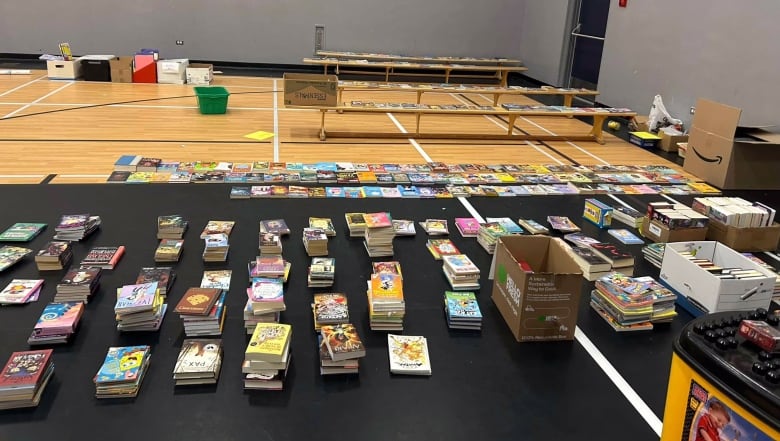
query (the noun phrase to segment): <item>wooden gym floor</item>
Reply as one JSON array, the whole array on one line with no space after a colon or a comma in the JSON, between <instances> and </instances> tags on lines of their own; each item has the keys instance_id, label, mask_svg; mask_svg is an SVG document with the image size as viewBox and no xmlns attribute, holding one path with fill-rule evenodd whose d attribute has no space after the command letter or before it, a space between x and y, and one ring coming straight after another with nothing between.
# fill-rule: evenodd
<instances>
[{"instance_id":1,"label":"wooden gym floor","mask_svg":"<svg viewBox=\"0 0 780 441\"><path fill-rule=\"evenodd\" d=\"M451 163L626 164L661 164L680 169L677 165L610 135L603 146L593 142L536 142L404 140L357 139L318 141L319 112L305 109L286 109L283 104L283 80L271 78L231 76L217 76L213 84L226 86L231 93L227 115L200 115L192 86L159 84L127 84L47 80L45 71L33 71L31 75L0 75L0 183L38 183L50 176L51 183L103 183L121 154L136 154L174 161L214 160L236 162L263 161L300 162L337 161L361 162L410 163L437 161ZM328 130L378 130L389 131L413 128L414 116L387 114L372 115L329 114L326 121ZM445 131L450 127L476 133L506 133L506 123L499 118L483 116L453 117L423 116L422 129ZM583 132L587 123L560 117L518 118L515 128L531 134L562 134ZM415 94L404 92L344 92L344 101L413 102ZM423 102L431 104L462 103L491 104L487 96L431 93L423 95ZM263 141L250 140L243 136L259 130L277 135ZM501 102L534 103L531 98L507 95Z\"/></svg>"}]
</instances>

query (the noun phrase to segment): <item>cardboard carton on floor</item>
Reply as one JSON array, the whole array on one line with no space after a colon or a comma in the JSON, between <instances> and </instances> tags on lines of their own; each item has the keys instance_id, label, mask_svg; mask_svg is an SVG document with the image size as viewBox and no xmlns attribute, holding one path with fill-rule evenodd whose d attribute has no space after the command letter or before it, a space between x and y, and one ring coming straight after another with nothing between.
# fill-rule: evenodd
<instances>
[{"instance_id":1,"label":"cardboard carton on floor","mask_svg":"<svg viewBox=\"0 0 780 441\"><path fill-rule=\"evenodd\" d=\"M678 143L683 143L688 141L688 135L672 135L666 134L663 130L659 130L659 135L661 139L657 145L658 148L664 151L669 152L674 152L678 151Z\"/></svg>"},{"instance_id":2,"label":"cardboard carton on floor","mask_svg":"<svg viewBox=\"0 0 780 441\"><path fill-rule=\"evenodd\" d=\"M651 221L646 216L642 222L640 232L642 236L649 239L654 242L661 243L689 241L704 241L707 235L708 227L690 228L683 228L671 229L660 222L656 221Z\"/></svg>"},{"instance_id":3,"label":"cardboard carton on floor","mask_svg":"<svg viewBox=\"0 0 780 441\"><path fill-rule=\"evenodd\" d=\"M737 227L724 224L716 220L711 220L709 226L706 237L708 240L720 242L728 246L737 251L745 252L776 251L780 240L780 224L776 223L770 226L762 227Z\"/></svg>"},{"instance_id":4,"label":"cardboard carton on floor","mask_svg":"<svg viewBox=\"0 0 780 441\"><path fill-rule=\"evenodd\" d=\"M780 133L757 128L739 127L741 109L700 98L697 103L688 142L684 165L684 170L721 189L758 189L773 190L780 189L780 176L777 166L780 161Z\"/></svg>"},{"instance_id":5,"label":"cardboard carton on floor","mask_svg":"<svg viewBox=\"0 0 780 441\"><path fill-rule=\"evenodd\" d=\"M337 103L337 94L338 76L332 75L304 74L284 73L284 105L290 106L336 107Z\"/></svg>"},{"instance_id":6,"label":"cardboard carton on floor","mask_svg":"<svg viewBox=\"0 0 780 441\"><path fill-rule=\"evenodd\" d=\"M132 83L133 73L133 56L120 56L110 60L109 61L111 73L111 81L119 83Z\"/></svg>"},{"instance_id":7,"label":"cardboard carton on floor","mask_svg":"<svg viewBox=\"0 0 780 441\"><path fill-rule=\"evenodd\" d=\"M492 293L492 299L518 342L566 340L573 340L580 301L582 272L579 267L567 251L568 246L560 239L546 236L505 236L500 238L497 244L490 273L494 281Z\"/></svg>"},{"instance_id":8,"label":"cardboard carton on floor","mask_svg":"<svg viewBox=\"0 0 780 441\"><path fill-rule=\"evenodd\" d=\"M59 60L47 60L47 77L52 80L77 80L82 77L81 70L81 61L78 57L77 59L65 61Z\"/></svg>"},{"instance_id":9,"label":"cardboard carton on floor","mask_svg":"<svg viewBox=\"0 0 780 441\"><path fill-rule=\"evenodd\" d=\"M213 79L213 64L191 63L186 67L186 80L187 84L200 85L209 85Z\"/></svg>"}]
</instances>

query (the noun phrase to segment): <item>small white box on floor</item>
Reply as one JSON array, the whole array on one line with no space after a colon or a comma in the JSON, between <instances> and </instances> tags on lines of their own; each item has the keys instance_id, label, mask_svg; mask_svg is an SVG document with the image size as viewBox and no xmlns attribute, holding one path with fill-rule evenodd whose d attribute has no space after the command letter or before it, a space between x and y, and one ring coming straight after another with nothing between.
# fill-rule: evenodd
<instances>
[{"instance_id":1,"label":"small white box on floor","mask_svg":"<svg viewBox=\"0 0 780 441\"><path fill-rule=\"evenodd\" d=\"M672 242L666 245L659 278L683 296L691 303L708 313L724 311L749 311L760 307L769 308L776 277L759 265L725 245L713 241ZM680 254L685 252L693 253L696 258L709 260L720 268L739 268L756 271L765 277L758 277L749 279L722 279Z\"/></svg>"},{"instance_id":2,"label":"small white box on floor","mask_svg":"<svg viewBox=\"0 0 780 441\"><path fill-rule=\"evenodd\" d=\"M47 75L49 79L56 80L78 80L81 76L81 62L79 58L67 61L57 60L47 60Z\"/></svg>"},{"instance_id":3,"label":"small white box on floor","mask_svg":"<svg viewBox=\"0 0 780 441\"><path fill-rule=\"evenodd\" d=\"M200 85L209 85L213 79L213 65L209 64L192 63L187 66L186 71L186 78L187 84Z\"/></svg>"},{"instance_id":4,"label":"small white box on floor","mask_svg":"<svg viewBox=\"0 0 780 441\"><path fill-rule=\"evenodd\" d=\"M169 60L162 60L157 62L157 67L158 83L163 84L185 84L186 80L186 70L189 63L189 59L171 59Z\"/></svg>"}]
</instances>

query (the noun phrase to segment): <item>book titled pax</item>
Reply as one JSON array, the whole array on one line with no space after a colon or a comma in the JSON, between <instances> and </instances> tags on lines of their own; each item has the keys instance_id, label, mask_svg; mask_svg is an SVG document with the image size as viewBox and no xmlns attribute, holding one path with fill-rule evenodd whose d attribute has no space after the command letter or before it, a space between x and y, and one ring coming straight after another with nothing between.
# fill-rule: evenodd
<instances>
[{"instance_id":1,"label":"book titled pax","mask_svg":"<svg viewBox=\"0 0 780 441\"><path fill-rule=\"evenodd\" d=\"M219 371L221 363L222 343L222 339L185 339L174 368L174 378L186 378L194 374L213 374L215 377Z\"/></svg>"},{"instance_id":2,"label":"book titled pax","mask_svg":"<svg viewBox=\"0 0 780 441\"><path fill-rule=\"evenodd\" d=\"M387 338L388 342L388 349L390 368L391 373L397 374L420 375L431 375L431 364L428 351L427 339L422 336L412 336L388 334Z\"/></svg>"}]
</instances>

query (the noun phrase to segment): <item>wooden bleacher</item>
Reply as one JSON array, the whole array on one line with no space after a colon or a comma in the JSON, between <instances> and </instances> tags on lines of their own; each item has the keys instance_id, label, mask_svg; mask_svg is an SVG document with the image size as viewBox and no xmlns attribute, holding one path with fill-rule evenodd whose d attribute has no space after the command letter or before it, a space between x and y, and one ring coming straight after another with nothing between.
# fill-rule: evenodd
<instances>
[{"instance_id":1,"label":"wooden bleacher","mask_svg":"<svg viewBox=\"0 0 780 441\"><path fill-rule=\"evenodd\" d=\"M373 74L384 75L385 82L389 82L391 75L420 76L443 76L443 82L449 83L451 78L476 78L485 79L493 78L498 79L500 85L505 88L508 84L508 76L510 72L518 72L527 71L526 67L521 66L475 65L431 63L418 63L395 61L373 61L352 59L324 58L304 58L302 63L306 64L323 66L324 73L328 73L329 68L333 67L337 75L342 73L351 74ZM480 72L492 73L492 75L474 74ZM439 71L442 73L423 72L419 71Z\"/></svg>"},{"instance_id":2,"label":"wooden bleacher","mask_svg":"<svg viewBox=\"0 0 780 441\"><path fill-rule=\"evenodd\" d=\"M422 63L459 64L484 65L493 65L497 66L506 65L522 65L522 60L499 57L492 58L486 57L458 57L436 56L414 56L372 53L341 51L333 51L321 50L316 52L316 56L324 58L355 59L362 59L374 61L400 61Z\"/></svg>"}]
</instances>

